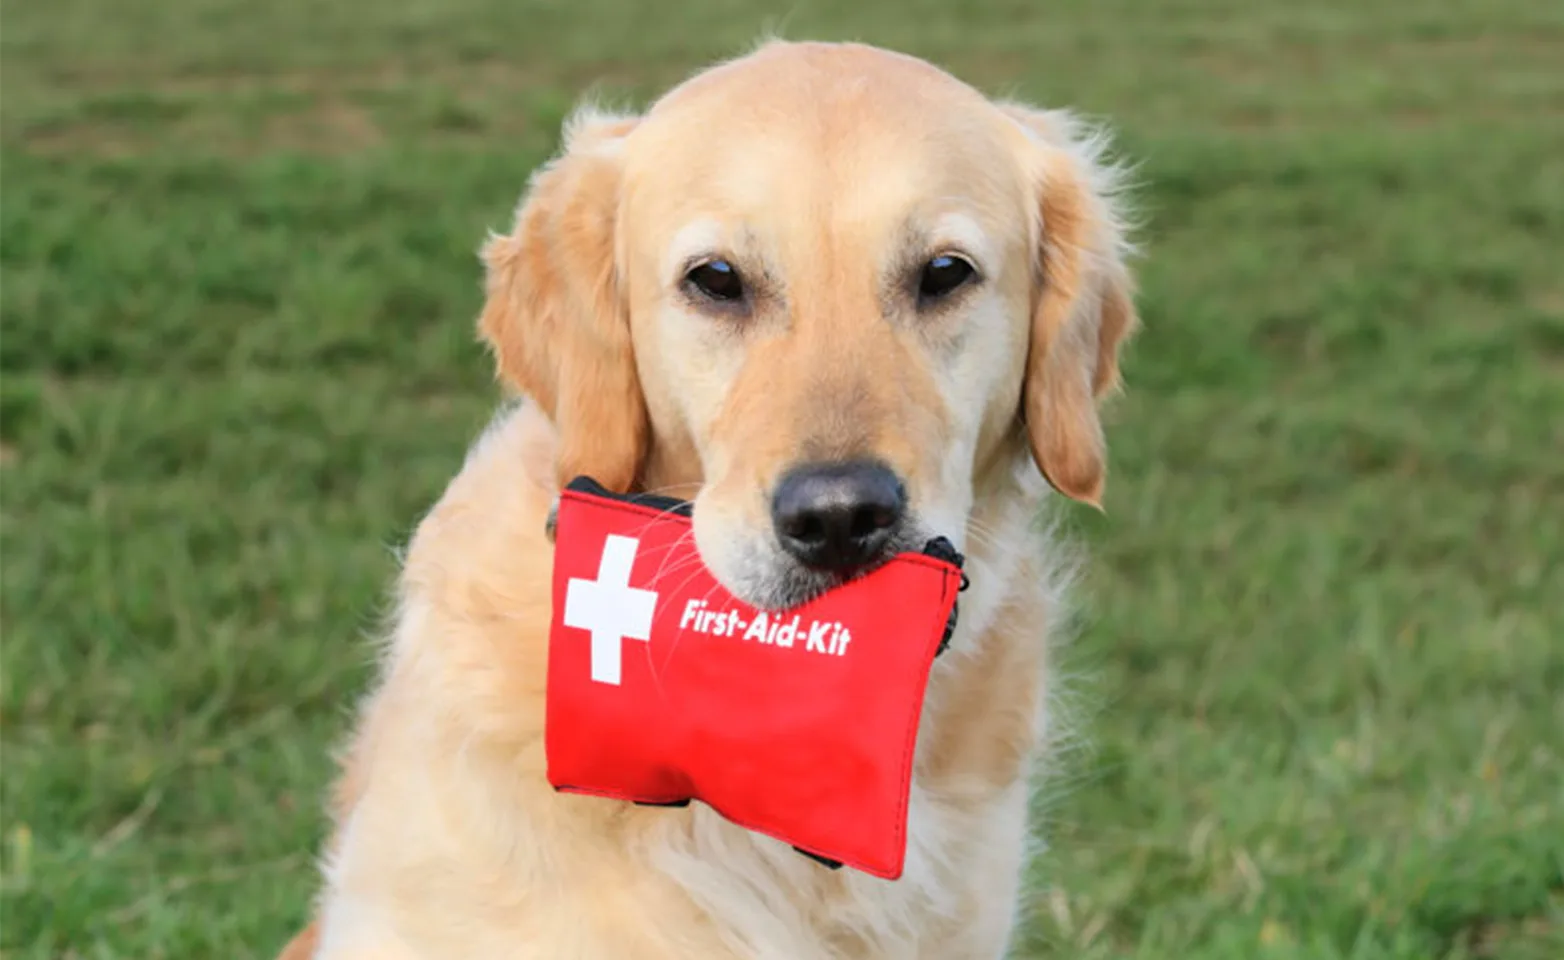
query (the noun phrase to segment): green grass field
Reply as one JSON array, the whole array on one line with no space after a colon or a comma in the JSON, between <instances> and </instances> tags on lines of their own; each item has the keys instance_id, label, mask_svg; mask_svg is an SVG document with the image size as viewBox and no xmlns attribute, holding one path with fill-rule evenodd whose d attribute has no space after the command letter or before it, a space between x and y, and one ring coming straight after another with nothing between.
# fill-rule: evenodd
<instances>
[{"instance_id":1,"label":"green grass field","mask_svg":"<svg viewBox=\"0 0 1564 960\"><path fill-rule=\"evenodd\" d=\"M14 1L3 12L0 431L3 493L3 872L0 956L11 958L267 958L306 917L332 748L363 681L399 545L453 472L499 395L471 330L480 295L476 246L508 213L573 100L590 88L633 103L771 29L793 37L870 40L933 58L982 87L1108 118L1140 169L1145 330L1125 363L1129 392L1112 410L1113 473L1106 516L1071 514L1092 551L1083 631L1060 655L1078 737L1039 805L1050 836L1017 957L1557 960L1564 955L1564 6L1552 0L1414 2L809 0L770 12L737 1L521 0Z\"/></svg>"}]
</instances>

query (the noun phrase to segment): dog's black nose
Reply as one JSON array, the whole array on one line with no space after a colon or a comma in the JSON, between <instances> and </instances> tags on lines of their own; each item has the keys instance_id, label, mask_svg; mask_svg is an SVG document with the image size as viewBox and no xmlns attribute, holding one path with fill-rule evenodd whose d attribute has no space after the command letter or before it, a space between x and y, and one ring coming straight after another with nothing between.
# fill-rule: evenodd
<instances>
[{"instance_id":1,"label":"dog's black nose","mask_svg":"<svg viewBox=\"0 0 1564 960\"><path fill-rule=\"evenodd\" d=\"M906 511L906 492L896 474L882 464L861 461L807 465L788 472L776 487L772 507L773 522L778 538L786 550L804 564L815 569L842 571L864 566L884 552Z\"/></svg>"}]
</instances>

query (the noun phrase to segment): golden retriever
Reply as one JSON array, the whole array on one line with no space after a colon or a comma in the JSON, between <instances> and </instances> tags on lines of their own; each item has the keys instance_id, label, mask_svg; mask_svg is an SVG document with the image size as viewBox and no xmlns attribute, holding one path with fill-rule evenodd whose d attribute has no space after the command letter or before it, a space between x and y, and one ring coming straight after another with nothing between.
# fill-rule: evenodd
<instances>
[{"instance_id":1,"label":"golden retriever","mask_svg":"<svg viewBox=\"0 0 1564 960\"><path fill-rule=\"evenodd\" d=\"M1007 952L1022 896L1031 773L1047 745L1047 632L1058 616L1057 552L1038 521L1050 492L1099 505L1106 467L1099 402L1118 381L1118 350L1138 323L1112 168L1102 161L1101 138L1065 113L992 100L923 60L857 44L772 42L684 81L639 117L582 108L567 124L561 153L532 179L511 231L486 243L487 297L478 323L503 379L524 397L500 413L411 541L399 583L399 606L376 683L344 759L315 921L283 953L322 960L744 958L996 958ZM556 793L545 780L543 727L552 545L545 530L561 483L586 473L611 488L689 497L698 552L726 588L760 607L784 607L937 534L964 550L971 579L951 651L934 665L917 746L906 873L894 882L826 868L697 804L673 810Z\"/></svg>"}]
</instances>

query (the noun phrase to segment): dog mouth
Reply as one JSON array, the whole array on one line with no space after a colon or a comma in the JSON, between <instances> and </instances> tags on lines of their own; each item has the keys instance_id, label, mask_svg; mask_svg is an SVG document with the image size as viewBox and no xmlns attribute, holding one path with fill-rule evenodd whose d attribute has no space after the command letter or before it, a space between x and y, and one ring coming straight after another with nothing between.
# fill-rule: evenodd
<instances>
[{"instance_id":1,"label":"dog mouth","mask_svg":"<svg viewBox=\"0 0 1564 960\"><path fill-rule=\"evenodd\" d=\"M852 565L828 568L813 567L790 555L777 544L761 541L745 552L739 566L742 571L732 584L724 584L730 591L758 609L781 611L807 604L836 589L874 573L904 554L925 553L947 559L960 558L946 537L931 534L910 522L895 533L875 555Z\"/></svg>"},{"instance_id":2,"label":"dog mouth","mask_svg":"<svg viewBox=\"0 0 1564 960\"><path fill-rule=\"evenodd\" d=\"M876 572L903 554L922 553L959 563L963 560L946 537L930 532L908 511L886 532L873 551L851 558L850 562L809 562L816 557L791 548L774 529L769 536L741 535L737 544L730 540L724 557L707 556L702 550L701 561L713 577L731 594L761 611L778 612L802 606L841 586ZM669 515L693 519L697 501L649 493L611 494L590 478L582 477L570 483L570 489L610 496ZM546 519L546 533L551 543L556 536L557 502Z\"/></svg>"}]
</instances>

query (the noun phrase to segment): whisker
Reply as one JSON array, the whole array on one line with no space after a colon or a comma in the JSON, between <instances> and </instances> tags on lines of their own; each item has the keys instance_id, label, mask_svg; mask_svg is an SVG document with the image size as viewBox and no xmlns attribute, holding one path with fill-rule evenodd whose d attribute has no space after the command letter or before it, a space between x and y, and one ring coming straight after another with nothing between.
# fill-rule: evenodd
<instances>
[{"instance_id":1,"label":"whisker","mask_svg":"<svg viewBox=\"0 0 1564 960\"><path fill-rule=\"evenodd\" d=\"M645 489L641 493L654 496L672 496L674 491L685 489L693 489L697 491L703 486L703 483L697 482L688 482L686 483L674 484Z\"/></svg>"},{"instance_id":2,"label":"whisker","mask_svg":"<svg viewBox=\"0 0 1564 960\"><path fill-rule=\"evenodd\" d=\"M685 530L664 551L663 561L650 580L654 584L660 582L662 578L668 571L668 558L675 555L676 551L689 539L693 537L693 530ZM681 564L688 564L689 560L682 557L675 565L675 569L679 569Z\"/></svg>"}]
</instances>

